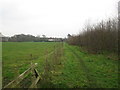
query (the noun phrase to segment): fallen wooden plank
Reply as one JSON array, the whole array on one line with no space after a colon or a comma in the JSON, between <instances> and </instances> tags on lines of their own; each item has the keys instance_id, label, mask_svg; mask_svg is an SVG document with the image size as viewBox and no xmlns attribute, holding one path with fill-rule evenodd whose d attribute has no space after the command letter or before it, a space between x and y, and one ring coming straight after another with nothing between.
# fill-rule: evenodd
<instances>
[{"instance_id":1,"label":"fallen wooden plank","mask_svg":"<svg viewBox=\"0 0 120 90\"><path fill-rule=\"evenodd\" d=\"M5 88L13 88L21 82L31 71L36 65L34 64L32 64L31 67L24 72L20 75L14 80L9 83L9 84L4 87Z\"/></svg>"},{"instance_id":2,"label":"fallen wooden plank","mask_svg":"<svg viewBox=\"0 0 120 90\"><path fill-rule=\"evenodd\" d=\"M29 88L35 88L37 83L40 79L39 75L34 82L33 82Z\"/></svg>"}]
</instances>

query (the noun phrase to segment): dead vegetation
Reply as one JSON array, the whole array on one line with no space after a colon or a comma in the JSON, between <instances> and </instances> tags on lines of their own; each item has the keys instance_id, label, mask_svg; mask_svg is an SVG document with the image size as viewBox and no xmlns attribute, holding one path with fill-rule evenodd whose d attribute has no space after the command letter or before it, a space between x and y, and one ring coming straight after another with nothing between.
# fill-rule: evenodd
<instances>
[{"instance_id":1,"label":"dead vegetation","mask_svg":"<svg viewBox=\"0 0 120 90\"><path fill-rule=\"evenodd\" d=\"M90 52L95 53L103 53L103 51L113 52L117 53L118 51L118 20L116 19L110 19L107 21L102 21L98 23L93 25L89 25L89 24L85 26L85 29L84 27L83 32L77 35L73 36L69 36L67 41L69 44L76 45L80 46L86 49Z\"/></svg>"}]
</instances>

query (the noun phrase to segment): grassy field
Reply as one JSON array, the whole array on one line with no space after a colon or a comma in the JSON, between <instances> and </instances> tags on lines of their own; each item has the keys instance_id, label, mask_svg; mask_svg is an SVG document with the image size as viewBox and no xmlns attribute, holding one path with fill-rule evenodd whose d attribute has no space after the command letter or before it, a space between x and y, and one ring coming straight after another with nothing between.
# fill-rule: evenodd
<instances>
[{"instance_id":1,"label":"grassy field","mask_svg":"<svg viewBox=\"0 0 120 90\"><path fill-rule=\"evenodd\" d=\"M58 77L54 77L53 82L57 85L55 86L59 87L82 88L86 87L89 88L113 88L118 87L118 61L112 60L107 58L106 56L102 55L97 55L89 54L85 52L82 51L79 47L73 46L72 46L65 44L64 49L64 60L62 62L63 64L64 65L55 71L59 72L63 72Z\"/></svg>"},{"instance_id":2,"label":"grassy field","mask_svg":"<svg viewBox=\"0 0 120 90\"><path fill-rule=\"evenodd\" d=\"M42 60L45 60L46 50L49 53L53 51L54 47L54 45L57 43L44 43L44 42L39 43L35 42L37 43L31 42L6 42L2 44L3 48L3 52L2 50L3 56L2 58L3 62L3 86L7 84L9 82L14 79L20 74L26 70L30 65L31 61L36 62L40 62L39 67L40 65L40 71L41 69L44 61Z\"/></svg>"},{"instance_id":3,"label":"grassy field","mask_svg":"<svg viewBox=\"0 0 120 90\"><path fill-rule=\"evenodd\" d=\"M38 63L38 65L37 70L38 70L40 74L44 72L46 74L42 76L42 80L38 83L38 87L43 88L52 88L50 87L59 88L114 88L118 87L118 60L113 60L109 58L106 57L106 55L99 55L101 54L96 55L87 53L80 48L76 46L71 46L65 43L64 43L63 47L62 44L53 42L54 43L48 42L4 42L3 45L3 86L7 84L14 79L20 74L26 70L30 65L30 62L33 61L34 63ZM48 67L47 69L44 67ZM47 62L46 60L47 57Z\"/></svg>"}]
</instances>

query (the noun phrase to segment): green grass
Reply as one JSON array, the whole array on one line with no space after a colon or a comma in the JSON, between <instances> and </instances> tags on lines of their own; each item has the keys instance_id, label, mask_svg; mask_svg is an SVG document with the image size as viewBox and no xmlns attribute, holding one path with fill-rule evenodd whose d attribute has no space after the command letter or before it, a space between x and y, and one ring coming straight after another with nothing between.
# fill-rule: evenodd
<instances>
[{"instance_id":1,"label":"green grass","mask_svg":"<svg viewBox=\"0 0 120 90\"><path fill-rule=\"evenodd\" d=\"M43 70L42 69L44 60L45 60L46 51L47 49L48 53L52 52L54 49L54 45L56 45L56 43L39 42L38 42L3 42L2 48L4 49L2 51L3 55L2 59L3 63L3 86L5 85L14 79L20 74L26 70L30 65L30 63L31 61L36 62L38 63L39 71ZM31 56L32 53L32 58Z\"/></svg>"},{"instance_id":2,"label":"green grass","mask_svg":"<svg viewBox=\"0 0 120 90\"><path fill-rule=\"evenodd\" d=\"M49 88L53 87L58 88L114 88L118 87L118 60L113 60L109 58L107 58L107 56L103 54L90 54L82 50L80 47L68 45L69 44L64 43L63 49L62 53L64 54L55 56L54 53L50 55L48 55L48 64L50 65L50 69L49 73L50 79L48 82L44 83L43 86L41 86L39 87ZM9 82L16 78L16 77L27 69L30 66L31 58L34 63L38 63L37 71L38 69L39 73L42 73L44 70L46 55L46 49L48 52L49 53L54 51L54 45L56 45L59 47L57 43L53 43L49 42L50 43L44 42L6 42L4 43L3 44L3 85L5 85ZM32 54L32 59L30 55L30 54ZM60 53L60 50L57 52ZM57 63L60 62L61 62L61 64ZM55 57L59 57L58 59ZM48 77L44 77L42 78L46 78ZM43 85L41 84L37 84L39 85Z\"/></svg>"},{"instance_id":3,"label":"green grass","mask_svg":"<svg viewBox=\"0 0 120 90\"><path fill-rule=\"evenodd\" d=\"M62 58L62 65L57 67L59 68L56 69L56 72L61 72L61 74L60 74L56 77L57 76L53 76L53 81L52 81L55 85L56 88L74 88L78 87L76 88L80 87L78 88L82 87L86 87L87 85L87 83L85 83L87 79L86 80L85 73L80 66L80 62L79 62L78 58L76 58L74 54L71 52L70 52L69 48L65 47L67 46L65 44L64 51L64 56Z\"/></svg>"},{"instance_id":4,"label":"green grass","mask_svg":"<svg viewBox=\"0 0 120 90\"><path fill-rule=\"evenodd\" d=\"M88 54L90 53L83 52L81 48L75 46L71 46L67 44L65 44L64 50L64 54L61 67L59 65L59 68L55 71L57 72L61 72L63 73L57 76L53 76L53 82L56 86L56 87L79 88L117 88L118 86L118 61L110 59L107 58L106 55L100 55Z\"/></svg>"}]
</instances>

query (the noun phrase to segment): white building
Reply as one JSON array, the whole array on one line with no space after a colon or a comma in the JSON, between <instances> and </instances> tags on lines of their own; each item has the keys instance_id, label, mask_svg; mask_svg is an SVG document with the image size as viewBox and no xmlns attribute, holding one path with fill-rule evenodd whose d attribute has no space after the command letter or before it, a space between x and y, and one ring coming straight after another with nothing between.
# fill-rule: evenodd
<instances>
[{"instance_id":1,"label":"white building","mask_svg":"<svg viewBox=\"0 0 120 90\"><path fill-rule=\"evenodd\" d=\"M53 42L55 40L53 39L48 39L48 41Z\"/></svg>"}]
</instances>

